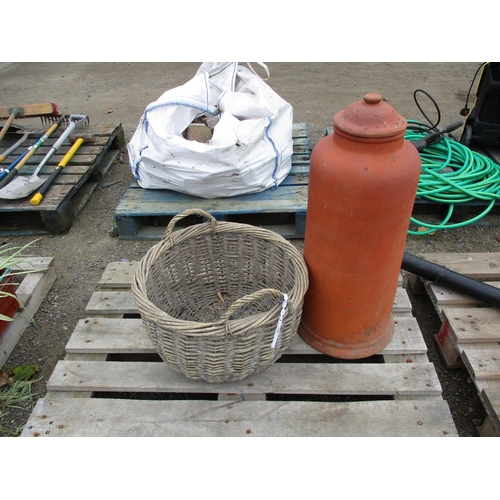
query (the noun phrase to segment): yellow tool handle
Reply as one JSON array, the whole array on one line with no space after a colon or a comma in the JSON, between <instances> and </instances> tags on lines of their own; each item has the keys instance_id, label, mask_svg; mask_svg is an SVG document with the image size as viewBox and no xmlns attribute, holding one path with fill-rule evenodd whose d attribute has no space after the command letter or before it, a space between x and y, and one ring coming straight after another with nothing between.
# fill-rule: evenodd
<instances>
[{"instance_id":1,"label":"yellow tool handle","mask_svg":"<svg viewBox=\"0 0 500 500\"><path fill-rule=\"evenodd\" d=\"M40 204L45 194L61 171L68 163L84 141L84 138L78 138L70 149L63 158L49 177L42 186L38 193L33 196L30 201L31 205L35 206Z\"/></svg>"},{"instance_id":2,"label":"yellow tool handle","mask_svg":"<svg viewBox=\"0 0 500 500\"><path fill-rule=\"evenodd\" d=\"M82 138L78 138L70 149L63 158L58 165L58 167L64 168L68 163L74 155L84 141L84 139Z\"/></svg>"}]
</instances>

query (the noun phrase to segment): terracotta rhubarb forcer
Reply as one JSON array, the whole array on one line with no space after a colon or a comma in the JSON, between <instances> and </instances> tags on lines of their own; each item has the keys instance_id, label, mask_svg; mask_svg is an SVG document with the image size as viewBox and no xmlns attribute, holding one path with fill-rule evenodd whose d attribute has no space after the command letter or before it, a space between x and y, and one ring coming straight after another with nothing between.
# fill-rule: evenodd
<instances>
[{"instance_id":1,"label":"terracotta rhubarb forcer","mask_svg":"<svg viewBox=\"0 0 500 500\"><path fill-rule=\"evenodd\" d=\"M420 176L421 162L419 154L414 146L404 139L408 122L377 94L366 94L363 100L354 103L334 116L332 133L318 142L311 155L307 218L304 247L304 257L309 270L310 282L306 295L299 332L303 339L318 350L331 356L346 359L364 358L380 352L391 340L394 329L392 312L410 219Z\"/></svg>"},{"instance_id":2,"label":"terracotta rhubarb forcer","mask_svg":"<svg viewBox=\"0 0 500 500\"><path fill-rule=\"evenodd\" d=\"M0 269L0 314L8 317L13 318L20 306L19 302L15 296L16 290L13 281L13 277L9 269ZM0 337L10 322L0 319Z\"/></svg>"}]
</instances>

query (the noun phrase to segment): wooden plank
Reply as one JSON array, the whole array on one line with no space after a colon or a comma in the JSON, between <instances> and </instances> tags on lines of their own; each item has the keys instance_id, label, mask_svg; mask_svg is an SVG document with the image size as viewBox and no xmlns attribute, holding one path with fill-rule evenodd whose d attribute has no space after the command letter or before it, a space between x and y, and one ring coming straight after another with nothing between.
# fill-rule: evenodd
<instances>
[{"instance_id":1,"label":"wooden plank","mask_svg":"<svg viewBox=\"0 0 500 500\"><path fill-rule=\"evenodd\" d=\"M480 392L480 397L483 404L487 413L490 418L493 425L496 431L496 435L499 436L500 434L500 417L499 419L500 411L500 388L498 389L485 389Z\"/></svg>"},{"instance_id":2,"label":"wooden plank","mask_svg":"<svg viewBox=\"0 0 500 500\"><path fill-rule=\"evenodd\" d=\"M22 104L10 106L4 106L0 107L0 116L3 120L9 118L12 113L17 109L15 119L18 119L24 116L26 118L33 116L43 118L43 115L51 116L52 119L57 120L56 116L54 116L56 111L55 107L52 103L48 102L44 102L42 103L26 104Z\"/></svg>"},{"instance_id":3,"label":"wooden plank","mask_svg":"<svg viewBox=\"0 0 500 500\"><path fill-rule=\"evenodd\" d=\"M500 437L500 430L492 423L492 419L488 416L487 416L484 421L482 425L478 427L478 433L480 437Z\"/></svg>"},{"instance_id":4,"label":"wooden plank","mask_svg":"<svg viewBox=\"0 0 500 500\"><path fill-rule=\"evenodd\" d=\"M131 291L117 291L107 290L93 293L86 307L86 315L89 316L103 314L139 314L139 311L136 306L135 300Z\"/></svg>"},{"instance_id":5,"label":"wooden plank","mask_svg":"<svg viewBox=\"0 0 500 500\"><path fill-rule=\"evenodd\" d=\"M383 356L384 362L389 363L425 363L429 362L429 358L428 358L427 354L422 353L418 354L414 353L405 353L403 354L384 354ZM429 397L427 396L424 398L426 399Z\"/></svg>"},{"instance_id":6,"label":"wooden plank","mask_svg":"<svg viewBox=\"0 0 500 500\"><path fill-rule=\"evenodd\" d=\"M446 366L451 369L464 367L463 350L466 345L473 344L474 348L469 349L468 362L472 377L476 373L480 373L482 378L486 377L482 364L482 359L476 359L488 343L494 346L494 342L500 342L500 312L494 308L479 308L445 307L442 311L442 323L440 331L435 338Z\"/></svg>"},{"instance_id":7,"label":"wooden plank","mask_svg":"<svg viewBox=\"0 0 500 500\"><path fill-rule=\"evenodd\" d=\"M64 360L58 362L47 384L47 389L51 391L84 391L198 393L259 393L292 394L349 395L441 395L441 388L432 363L394 364L341 363L337 364L289 363L275 363L259 374L250 376L239 382L229 382L214 384L193 381L181 374L177 373L164 362L101 362L71 361Z\"/></svg>"},{"instance_id":8,"label":"wooden plank","mask_svg":"<svg viewBox=\"0 0 500 500\"><path fill-rule=\"evenodd\" d=\"M132 292L127 290L120 291L110 290L96 292L92 295L86 307L86 316L114 313L112 314L139 314ZM411 311L411 304L407 295L403 289L398 288L394 304L393 312L407 312Z\"/></svg>"},{"instance_id":9,"label":"wooden plank","mask_svg":"<svg viewBox=\"0 0 500 500\"><path fill-rule=\"evenodd\" d=\"M142 216L174 216L185 210L196 207L208 212L215 217L221 217L228 214L234 215L242 214L285 213L294 213L307 210L307 198L308 190L307 186L280 186L274 190L266 190L259 193L249 194L226 198L202 199L178 192L161 190L130 189L125 193L115 211L115 217Z\"/></svg>"},{"instance_id":10,"label":"wooden plank","mask_svg":"<svg viewBox=\"0 0 500 500\"><path fill-rule=\"evenodd\" d=\"M149 354L156 352L143 326L141 319L103 318L88 318L79 320L66 346L66 352L71 354L78 353L84 354L97 353L124 354L128 353Z\"/></svg>"},{"instance_id":11,"label":"wooden plank","mask_svg":"<svg viewBox=\"0 0 500 500\"><path fill-rule=\"evenodd\" d=\"M445 307L442 311L443 320L448 321L450 330L449 330L452 340L456 343L465 343L500 342L500 310L493 308L465 308L457 307L451 308Z\"/></svg>"},{"instance_id":12,"label":"wooden plank","mask_svg":"<svg viewBox=\"0 0 500 500\"><path fill-rule=\"evenodd\" d=\"M396 291L393 307L393 313L404 313L406 312L411 313L412 305L407 293L402 287L398 287Z\"/></svg>"},{"instance_id":13,"label":"wooden plank","mask_svg":"<svg viewBox=\"0 0 500 500\"><path fill-rule=\"evenodd\" d=\"M48 268L53 264L54 258L52 257L29 257L20 264L12 267L12 271L32 271L36 270L39 271L43 271Z\"/></svg>"},{"instance_id":14,"label":"wooden plank","mask_svg":"<svg viewBox=\"0 0 500 500\"><path fill-rule=\"evenodd\" d=\"M496 343L475 343L471 344L459 344L458 347L462 354L462 359L473 379L478 380L500 380L500 344Z\"/></svg>"},{"instance_id":15,"label":"wooden plank","mask_svg":"<svg viewBox=\"0 0 500 500\"><path fill-rule=\"evenodd\" d=\"M18 310L14 316L13 320L5 329L0 337L0 368L2 368L17 344L19 340L46 296L56 278L56 272L53 266L53 258L29 259L23 266L28 269L38 265L43 271L26 275L23 279L16 291L19 300L25 307Z\"/></svg>"},{"instance_id":16,"label":"wooden plank","mask_svg":"<svg viewBox=\"0 0 500 500\"><path fill-rule=\"evenodd\" d=\"M139 262L136 261L132 262L113 262L108 264L99 280L98 284L101 289L109 288L114 289L130 289L134 274L139 266Z\"/></svg>"},{"instance_id":17,"label":"wooden plank","mask_svg":"<svg viewBox=\"0 0 500 500\"><path fill-rule=\"evenodd\" d=\"M482 281L496 281L500 280L500 253L447 253L432 252L428 253L418 253L417 256L436 264L446 267L451 270L460 274Z\"/></svg>"},{"instance_id":18,"label":"wooden plank","mask_svg":"<svg viewBox=\"0 0 500 500\"><path fill-rule=\"evenodd\" d=\"M438 285L434 283L424 281L424 285L428 291L429 297L439 315L444 307L487 307L486 303L478 299L444 286ZM500 288L500 282L492 281L486 283L495 287L496 288Z\"/></svg>"},{"instance_id":19,"label":"wooden plank","mask_svg":"<svg viewBox=\"0 0 500 500\"><path fill-rule=\"evenodd\" d=\"M425 436L442 437L458 435L446 403L442 401L385 401L342 403L262 401L226 402L200 401L147 401L125 400L83 399L64 398L57 400L42 398L38 402L20 437L40 436L45 437L105 436L126 437L140 436L199 437L228 437L232 436L251 437L265 436L270 437L410 437Z\"/></svg>"},{"instance_id":20,"label":"wooden plank","mask_svg":"<svg viewBox=\"0 0 500 500\"><path fill-rule=\"evenodd\" d=\"M93 154L89 154L89 152L83 154L81 150L80 152L75 154L71 160L71 161L78 162L79 165L91 165L96 162L99 156L100 152ZM58 152L54 153L44 168L44 173L53 171L60 161L64 158L65 154L61 148ZM31 158L35 167L44 159L44 155L43 151L38 152L38 154L33 154ZM23 176L27 171L27 170L22 172ZM33 172L35 170L32 168Z\"/></svg>"},{"instance_id":21,"label":"wooden plank","mask_svg":"<svg viewBox=\"0 0 500 500\"><path fill-rule=\"evenodd\" d=\"M119 238L123 240L146 240L154 242L161 240L165 233L166 226L152 226L144 225L140 222L136 222L141 218L122 218L118 226L121 226L124 222L128 227L125 231L119 231ZM263 221L255 225L276 233L288 240L297 239L303 239L305 228L305 214L297 213L293 215L294 221L290 223L270 223L271 220ZM278 214L278 218L283 216L283 214ZM133 231L129 227L135 227ZM227 216L228 220L233 217ZM269 219L273 216L265 217ZM241 222L240 220L232 222ZM293 214L289 214L291 218Z\"/></svg>"},{"instance_id":22,"label":"wooden plank","mask_svg":"<svg viewBox=\"0 0 500 500\"><path fill-rule=\"evenodd\" d=\"M143 326L141 319L127 318L128 319L95 317L79 320L66 346L66 353L104 353L115 354L136 353L140 354L156 352ZM395 331L390 343L379 354L389 354L393 355L408 354L416 355L427 353L427 347L421 334L416 318L411 317L407 318L399 318L395 323ZM317 350L305 343L299 335L295 335L285 353L291 355L322 354Z\"/></svg>"}]
</instances>

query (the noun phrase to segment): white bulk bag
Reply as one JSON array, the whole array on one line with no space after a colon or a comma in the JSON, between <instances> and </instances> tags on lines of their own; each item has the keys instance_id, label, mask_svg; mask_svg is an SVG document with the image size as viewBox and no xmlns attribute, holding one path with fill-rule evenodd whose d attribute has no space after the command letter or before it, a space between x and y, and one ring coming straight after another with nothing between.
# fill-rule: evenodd
<instances>
[{"instance_id":1,"label":"white bulk bag","mask_svg":"<svg viewBox=\"0 0 500 500\"><path fill-rule=\"evenodd\" d=\"M293 107L275 92L252 70L235 62L225 63L203 63L193 78L181 86L167 91L147 107L128 145L130 167L140 187L152 189L167 189L205 198L227 197L256 192L278 186L290 172L293 149L292 131L293 125ZM203 116L215 121L212 138L206 143L184 138L183 133L194 120Z\"/></svg>"}]
</instances>

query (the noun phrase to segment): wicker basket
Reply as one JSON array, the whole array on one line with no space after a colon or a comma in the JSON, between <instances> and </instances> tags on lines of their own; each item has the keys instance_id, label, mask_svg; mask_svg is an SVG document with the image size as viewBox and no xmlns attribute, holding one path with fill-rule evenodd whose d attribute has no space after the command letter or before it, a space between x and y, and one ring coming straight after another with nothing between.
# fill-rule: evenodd
<instances>
[{"instance_id":1,"label":"wicker basket","mask_svg":"<svg viewBox=\"0 0 500 500\"><path fill-rule=\"evenodd\" d=\"M308 270L300 252L281 236L268 230L244 224L217 221L210 214L198 209L191 209L177 215L171 221L162 240L148 251L141 261L132 284L132 290L145 327L154 346L161 358L175 370L194 380L201 380L213 383L236 381L263 370L279 358L297 331L302 311L303 300L308 284ZM206 222L173 231L175 224L181 219L191 215L206 217Z\"/></svg>"}]
</instances>

